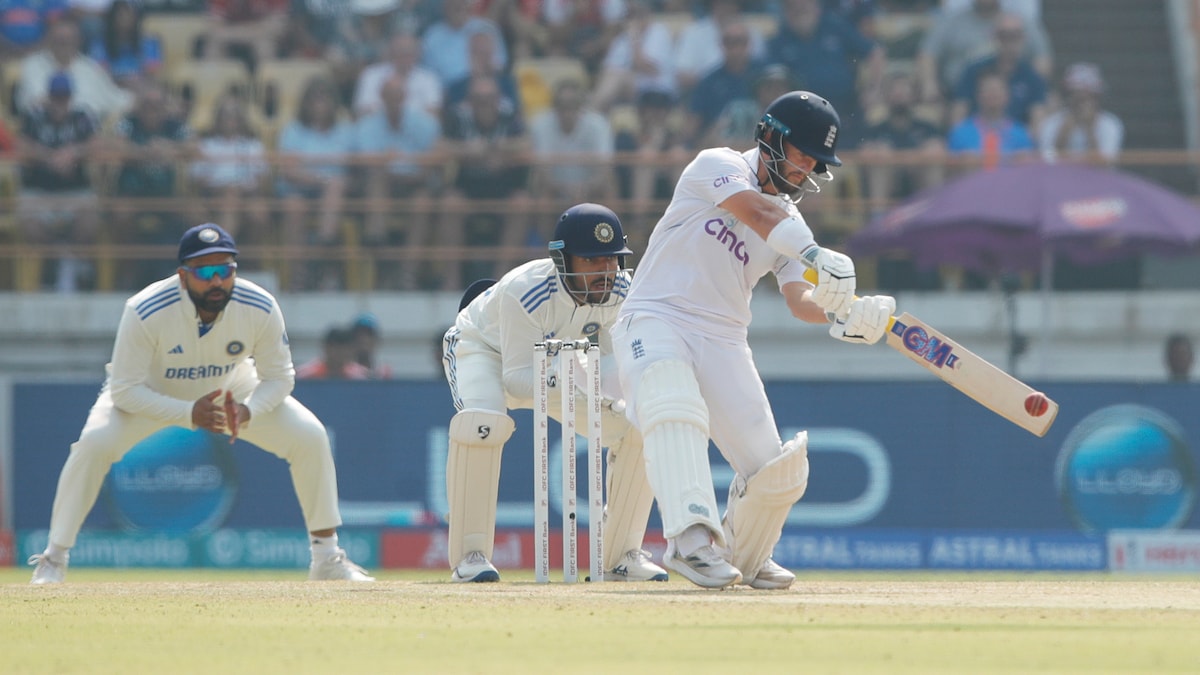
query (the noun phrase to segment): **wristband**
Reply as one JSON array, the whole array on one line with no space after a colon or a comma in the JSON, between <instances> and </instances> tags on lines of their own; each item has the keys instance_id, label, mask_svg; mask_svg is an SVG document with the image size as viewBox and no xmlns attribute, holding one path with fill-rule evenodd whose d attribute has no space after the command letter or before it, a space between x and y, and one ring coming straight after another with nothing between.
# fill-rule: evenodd
<instances>
[{"instance_id":1,"label":"wristband","mask_svg":"<svg viewBox=\"0 0 1200 675\"><path fill-rule=\"evenodd\" d=\"M790 216L778 222L769 233L766 239L766 243L782 255L798 260L802 257L803 252L816 244L814 235L812 231L802 218L795 216Z\"/></svg>"}]
</instances>

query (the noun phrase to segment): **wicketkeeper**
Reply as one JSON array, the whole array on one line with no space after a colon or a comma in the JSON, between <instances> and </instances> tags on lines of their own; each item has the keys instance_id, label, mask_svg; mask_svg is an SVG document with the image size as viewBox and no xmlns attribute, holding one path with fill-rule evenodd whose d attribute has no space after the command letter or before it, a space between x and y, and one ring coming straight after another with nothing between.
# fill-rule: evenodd
<instances>
[{"instance_id":1,"label":"wicketkeeper","mask_svg":"<svg viewBox=\"0 0 1200 675\"><path fill-rule=\"evenodd\" d=\"M600 347L605 416L602 421L603 443L607 449L608 494L603 533L605 581L667 581L668 574L641 548L653 498L646 476L641 437L613 402L620 400L609 332L631 280L624 257L632 254L616 213L598 204L579 204L565 211L557 222L549 256L520 265L489 286L490 280L475 283L468 290L455 323L444 336L444 369L458 413L450 420L447 483L449 506L449 562L454 582L492 582L500 580L492 559L502 450L515 428L507 409L532 408L534 395L533 345L546 339L591 340ZM560 420L558 395L551 395L549 415Z\"/></svg>"}]
</instances>

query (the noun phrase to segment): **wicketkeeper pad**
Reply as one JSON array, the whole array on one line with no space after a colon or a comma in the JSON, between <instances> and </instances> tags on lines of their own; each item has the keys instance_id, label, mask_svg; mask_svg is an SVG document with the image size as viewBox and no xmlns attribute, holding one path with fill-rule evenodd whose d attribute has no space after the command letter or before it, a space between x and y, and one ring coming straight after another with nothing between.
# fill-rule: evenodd
<instances>
[{"instance_id":1,"label":"wicketkeeper pad","mask_svg":"<svg viewBox=\"0 0 1200 675\"><path fill-rule=\"evenodd\" d=\"M450 567L456 566L468 552L479 550L491 561L493 552L495 524L502 449L516 428L513 420L506 414L494 411L468 408L461 411L452 418L449 427L448 461L446 474L449 509L449 525L448 546Z\"/></svg>"}]
</instances>

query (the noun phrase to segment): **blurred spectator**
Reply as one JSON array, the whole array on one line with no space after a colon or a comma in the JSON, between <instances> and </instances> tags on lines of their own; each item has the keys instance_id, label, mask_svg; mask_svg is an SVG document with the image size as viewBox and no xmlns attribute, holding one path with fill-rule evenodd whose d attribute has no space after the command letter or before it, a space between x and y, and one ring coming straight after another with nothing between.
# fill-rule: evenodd
<instances>
[{"instance_id":1,"label":"blurred spectator","mask_svg":"<svg viewBox=\"0 0 1200 675\"><path fill-rule=\"evenodd\" d=\"M880 8L876 0L822 0L822 5L825 11L836 15L853 26L862 34L872 40L877 40L876 18L880 13Z\"/></svg>"},{"instance_id":2,"label":"blurred spectator","mask_svg":"<svg viewBox=\"0 0 1200 675\"><path fill-rule=\"evenodd\" d=\"M626 230L635 230L635 224L642 224L647 233L658 216L651 216L656 210L654 200L669 201L682 168L692 157L684 147L682 135L672 122L671 115L675 108L671 95L663 92L645 91L638 98L636 123L633 128L620 131L615 137L615 148L622 158L616 170L619 193L622 198L632 201L626 220Z\"/></svg>"},{"instance_id":3,"label":"blurred spectator","mask_svg":"<svg viewBox=\"0 0 1200 675\"><path fill-rule=\"evenodd\" d=\"M303 91L295 119L289 122L282 131L278 143L280 161L276 192L282 200L282 245L294 247L310 243L329 246L337 243L340 235L340 221L347 184L345 160L354 149L355 137L354 127L342 117L335 84L327 78L317 77L310 80ZM316 270L316 265L307 265L306 272L325 272L316 280L306 279L296 272L293 265L286 274L286 285L292 290L303 289L311 280L324 287L337 283L327 270ZM310 216L315 213L315 231L310 236Z\"/></svg>"},{"instance_id":4,"label":"blurred spectator","mask_svg":"<svg viewBox=\"0 0 1200 675\"><path fill-rule=\"evenodd\" d=\"M505 43L509 47L511 60L536 57L545 53L549 38L548 30L541 20L542 0L482 0L481 4L485 13L499 28Z\"/></svg>"},{"instance_id":5,"label":"blurred spectator","mask_svg":"<svg viewBox=\"0 0 1200 675\"><path fill-rule=\"evenodd\" d=\"M705 140L700 141L701 145L692 147L741 147L748 143L753 142L758 124L766 107L778 97L797 88L787 67L781 64L770 64L762 69L753 84L751 96L734 98L725 103L720 113L709 129Z\"/></svg>"},{"instance_id":6,"label":"blurred spectator","mask_svg":"<svg viewBox=\"0 0 1200 675\"><path fill-rule=\"evenodd\" d=\"M351 323L350 329L354 339L355 355L355 361L366 368L370 374L371 379L391 379L393 375L393 370L390 365L379 362L378 351L380 339L380 329L377 317L368 311L358 315Z\"/></svg>"},{"instance_id":7,"label":"blurred spectator","mask_svg":"<svg viewBox=\"0 0 1200 675\"><path fill-rule=\"evenodd\" d=\"M113 215L122 241L144 244L171 244L178 241L178 232L183 229L183 215L175 209L172 198L177 196L177 164L195 156L195 147L183 116L172 112L179 108L170 104L165 87L157 82L145 82L139 86L134 108L115 125L114 133L122 159L117 175L114 194L122 199L112 200ZM158 261L146 261L142 264L123 266L121 271L125 276L119 280L122 288L137 288L156 279L161 271ZM143 204L143 200L150 202L150 206Z\"/></svg>"},{"instance_id":8,"label":"blurred spectator","mask_svg":"<svg viewBox=\"0 0 1200 675\"><path fill-rule=\"evenodd\" d=\"M66 0L3 0L0 4L0 63L25 57L39 47L51 21L67 13L68 7Z\"/></svg>"},{"instance_id":9,"label":"blurred spectator","mask_svg":"<svg viewBox=\"0 0 1200 675\"><path fill-rule=\"evenodd\" d=\"M1079 62L1068 67L1063 77L1063 107L1046 117L1039 131L1039 148L1044 159L1049 162L1062 160L1114 163L1122 149L1124 130L1123 123L1115 114L1101 108L1100 101L1105 87L1100 69L1093 63Z\"/></svg>"},{"instance_id":10,"label":"blurred spectator","mask_svg":"<svg viewBox=\"0 0 1200 675\"><path fill-rule=\"evenodd\" d=\"M674 56L674 69L680 91L686 94L704 77L730 60L729 45L725 43L725 31L734 24L743 25L741 18L741 3L737 0L705 0L699 4L706 10L683 27L675 41ZM760 32L746 26L747 42L743 50L750 59L759 60L766 58L766 43Z\"/></svg>"},{"instance_id":11,"label":"blurred spectator","mask_svg":"<svg viewBox=\"0 0 1200 675\"><path fill-rule=\"evenodd\" d=\"M443 107L444 88L441 81L434 72L420 65L421 42L417 36L399 32L388 41L387 60L367 66L359 75L354 96L353 110L357 117L381 110L380 92L385 81L398 74L406 78L407 101L436 116L440 114Z\"/></svg>"},{"instance_id":12,"label":"blurred spectator","mask_svg":"<svg viewBox=\"0 0 1200 675\"><path fill-rule=\"evenodd\" d=\"M212 126L198 142L198 159L191 166L191 179L205 211L197 220L201 222L218 222L239 241L268 242L269 211L265 197L265 180L269 174L264 145L248 119L248 105L241 96L230 93L217 100ZM241 231L243 221L249 226L246 232Z\"/></svg>"},{"instance_id":13,"label":"blurred spectator","mask_svg":"<svg viewBox=\"0 0 1200 675\"><path fill-rule=\"evenodd\" d=\"M19 110L26 110L47 95L47 84L55 73L64 72L69 74L73 89L72 105L88 109L101 123L111 114L129 110L133 97L131 93L118 87L103 66L81 52L81 38L78 23L65 15L52 24L47 35L44 48L27 56L21 61L17 101Z\"/></svg>"},{"instance_id":14,"label":"blurred spectator","mask_svg":"<svg viewBox=\"0 0 1200 675\"><path fill-rule=\"evenodd\" d=\"M860 162L866 175L869 206L872 213L878 213L890 206L892 202L943 182L946 153L945 139L940 129L930 121L918 116L916 111L917 95L915 78L907 74L899 73L889 77L885 84L886 115L883 120L869 128L861 148ZM896 153L905 153L910 156L906 164L896 164Z\"/></svg>"},{"instance_id":15,"label":"blurred spectator","mask_svg":"<svg viewBox=\"0 0 1200 675\"><path fill-rule=\"evenodd\" d=\"M355 360L356 348L353 334L349 328L337 326L329 328L323 337L321 355L295 368L295 379L352 380L364 380L371 379L370 370Z\"/></svg>"},{"instance_id":16,"label":"blurred spectator","mask_svg":"<svg viewBox=\"0 0 1200 675\"><path fill-rule=\"evenodd\" d=\"M713 147L705 141L715 121L730 102L740 100L754 100L753 89L755 80L763 72L764 64L753 59L751 53L751 31L746 24L736 18L720 26L721 59L718 66L705 74L690 92L687 113L686 141L694 148ZM762 111L755 102L756 121ZM739 140L744 142L748 137Z\"/></svg>"},{"instance_id":17,"label":"blurred spectator","mask_svg":"<svg viewBox=\"0 0 1200 675\"><path fill-rule=\"evenodd\" d=\"M975 97L977 80L982 72L996 72L1006 81L1009 89L1009 101L1008 114L1035 134L1046 111L1047 83L1024 54L1025 34L1024 23L1018 15L1005 13L996 18L994 36L995 54L972 63L966 68L954 94L951 117L952 124L956 124L977 111L978 102Z\"/></svg>"},{"instance_id":18,"label":"blurred spectator","mask_svg":"<svg viewBox=\"0 0 1200 675\"><path fill-rule=\"evenodd\" d=\"M782 0L784 21L777 35L771 39L767 48L771 58L787 65L798 88L811 91L829 100L839 114L842 126L839 136L839 148L849 149L856 148L866 127L865 112L880 100L880 89L886 60L882 47L864 36L853 26L837 16L824 12L819 0Z\"/></svg>"},{"instance_id":19,"label":"blurred spectator","mask_svg":"<svg viewBox=\"0 0 1200 675\"><path fill-rule=\"evenodd\" d=\"M238 58L245 61L252 73L257 64L275 58L287 27L291 0L208 0L208 12L210 19L210 27L205 37L203 54L205 58Z\"/></svg>"},{"instance_id":20,"label":"blurred spectator","mask_svg":"<svg viewBox=\"0 0 1200 675\"><path fill-rule=\"evenodd\" d=\"M1189 337L1182 333L1174 333L1169 335L1165 343L1164 357L1168 375L1168 382L1186 382L1190 380L1194 357L1193 346Z\"/></svg>"},{"instance_id":21,"label":"blurred spectator","mask_svg":"<svg viewBox=\"0 0 1200 675\"><path fill-rule=\"evenodd\" d=\"M438 171L443 167L436 157L441 134L440 121L421 108L406 102L406 78L397 74L385 82L382 91L383 109L358 120L356 124L356 152L367 161L356 168L363 174L367 205L363 240L368 247L391 243L389 222L396 216L403 217L406 245L425 247L429 242L434 224L431 217L433 198L440 186ZM410 269L404 279L392 272L393 265L388 265L381 273L383 287L415 289L416 273Z\"/></svg>"},{"instance_id":22,"label":"blurred spectator","mask_svg":"<svg viewBox=\"0 0 1200 675\"><path fill-rule=\"evenodd\" d=\"M622 29L626 10L625 0L544 0L542 6L544 20L549 32L548 54L556 56L570 56L580 59L589 73L594 74L599 71L601 62L608 50L611 42Z\"/></svg>"},{"instance_id":23,"label":"blurred spectator","mask_svg":"<svg viewBox=\"0 0 1200 675\"><path fill-rule=\"evenodd\" d=\"M98 198L89 178L87 160L92 153L98 130L97 122L87 110L73 104L73 85L68 75L59 73L41 88L48 93L38 104L22 113L19 145L23 158L21 164L21 190L17 195L17 219L23 241L35 244L90 244L95 242L98 224ZM61 291L71 291L81 285L86 272L80 262L64 252L59 255L55 287Z\"/></svg>"},{"instance_id":24,"label":"blurred spectator","mask_svg":"<svg viewBox=\"0 0 1200 675\"><path fill-rule=\"evenodd\" d=\"M493 35L494 63L502 69L508 69L508 58L507 51L498 27L491 20L477 16L471 16L469 12L469 0L442 0L442 18L429 27L422 35L423 44L422 64L436 74L444 87L467 75L469 68L469 42L471 35L477 32L487 32Z\"/></svg>"},{"instance_id":25,"label":"blurred spectator","mask_svg":"<svg viewBox=\"0 0 1200 675\"><path fill-rule=\"evenodd\" d=\"M1000 0L1000 6L1004 11L1014 13L1030 21L1037 22L1041 20L1041 5L1044 0ZM969 7L974 0L941 0L941 12L949 12L960 11ZM932 4L937 4L937 0L932 0Z\"/></svg>"},{"instance_id":26,"label":"blurred spectator","mask_svg":"<svg viewBox=\"0 0 1200 675\"><path fill-rule=\"evenodd\" d=\"M10 154L15 150L17 142L12 132L5 123L3 118L0 118L0 156L6 156Z\"/></svg>"},{"instance_id":27,"label":"blurred spectator","mask_svg":"<svg viewBox=\"0 0 1200 675\"><path fill-rule=\"evenodd\" d=\"M93 42L90 48L90 56L108 71L117 85L128 89L142 79L156 76L161 70L163 63L162 51L158 36L143 35L142 23L143 15L138 0L114 0L105 12L100 39Z\"/></svg>"},{"instance_id":28,"label":"blurred spectator","mask_svg":"<svg viewBox=\"0 0 1200 675\"><path fill-rule=\"evenodd\" d=\"M407 15L401 11L402 0L354 0L351 4L352 12L343 18L343 22L324 58L331 65L336 80L345 100L350 101L354 93L358 79L365 68L372 64L387 60L392 39L399 34L417 35L416 31L407 29ZM419 56L419 44L411 62L416 63Z\"/></svg>"},{"instance_id":29,"label":"blurred spectator","mask_svg":"<svg viewBox=\"0 0 1200 675\"><path fill-rule=\"evenodd\" d=\"M614 140L609 121L597 111L585 108L585 93L581 84L573 80L563 80L555 88L552 107L537 114L530 122L530 135L533 151L538 160L531 178L534 196L541 198L552 198L557 202L574 203L589 202L604 203L612 197L615 188L611 163L614 147Z\"/></svg>"},{"instance_id":30,"label":"blurred spectator","mask_svg":"<svg viewBox=\"0 0 1200 675\"><path fill-rule=\"evenodd\" d=\"M66 0L71 15L79 24L84 45L86 49L104 39L105 22L107 13L113 3L113 0ZM135 0L141 4L143 0Z\"/></svg>"},{"instance_id":31,"label":"blurred spectator","mask_svg":"<svg viewBox=\"0 0 1200 675\"><path fill-rule=\"evenodd\" d=\"M527 157L530 145L524 122L513 100L503 95L495 78L486 76L472 77L465 101L447 108L444 125L445 138L457 168L453 182L443 198L446 220L435 234L438 245L452 247L487 245L500 247L501 252L482 261L470 261L464 266L456 264L447 265L442 281L442 289L455 290L463 288L464 271L470 279L497 275L493 272L509 269L527 257L516 250L525 244L529 210L531 206L528 189L529 169ZM504 207L496 206L468 214L469 200L494 200Z\"/></svg>"},{"instance_id":32,"label":"blurred spectator","mask_svg":"<svg viewBox=\"0 0 1200 675\"><path fill-rule=\"evenodd\" d=\"M990 168L1002 163L1011 163L1026 157L1032 153L1034 146L1027 129L1007 113L1009 93L1007 85L1000 75L993 73L984 73L979 77L977 87L978 111L950 130L947 149L953 154L978 156L984 168Z\"/></svg>"},{"instance_id":33,"label":"blurred spectator","mask_svg":"<svg viewBox=\"0 0 1200 675\"><path fill-rule=\"evenodd\" d=\"M940 14L926 33L918 52L917 62L922 101L936 102L948 99L960 80L965 69L971 63L989 55L993 48L994 25L1001 13L1000 0L971 0L970 6L956 11L948 9ZM1051 52L1046 32L1039 22L1025 19L1025 57L1029 59L1038 73L1047 79L1051 71Z\"/></svg>"},{"instance_id":34,"label":"blurred spectator","mask_svg":"<svg viewBox=\"0 0 1200 675\"><path fill-rule=\"evenodd\" d=\"M623 30L613 39L605 55L599 76L591 96L591 107L605 113L613 104L633 102L638 94L645 91L659 91L674 94L676 90L674 71L673 36L670 29L652 14L648 0L626 0L628 11Z\"/></svg>"},{"instance_id":35,"label":"blurred spectator","mask_svg":"<svg viewBox=\"0 0 1200 675\"><path fill-rule=\"evenodd\" d=\"M329 0L292 0L287 22L279 46L279 55L285 58L324 59L332 57L331 50L340 31L344 29L352 13L365 5L373 7L397 7L400 0L348 0L341 2L333 2Z\"/></svg>"},{"instance_id":36,"label":"blurred spectator","mask_svg":"<svg viewBox=\"0 0 1200 675\"><path fill-rule=\"evenodd\" d=\"M499 85L503 95L520 107L519 91L516 81L510 73L504 71L501 66L495 62L494 36L488 32L482 31L471 35L469 42L469 55L470 63L468 75L452 83L446 89L444 106L448 107L456 105L466 98L469 83L473 77L480 76L494 77Z\"/></svg>"}]
</instances>

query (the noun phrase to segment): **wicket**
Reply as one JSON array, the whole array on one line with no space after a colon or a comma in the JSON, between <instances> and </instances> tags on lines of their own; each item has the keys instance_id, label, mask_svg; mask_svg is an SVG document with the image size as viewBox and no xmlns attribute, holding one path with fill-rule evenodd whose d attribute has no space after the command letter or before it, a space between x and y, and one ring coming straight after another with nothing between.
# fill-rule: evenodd
<instances>
[{"instance_id":1,"label":"wicket","mask_svg":"<svg viewBox=\"0 0 1200 675\"><path fill-rule=\"evenodd\" d=\"M604 503L603 454L601 443L601 408L599 347L586 340L547 340L533 345L535 371L534 434L534 516L535 578L538 583L548 583L550 579L549 466L550 462L548 417L551 362L555 355L559 357L555 378L561 401L563 581L570 584L578 581L578 561L576 451L576 374L580 354L588 356L583 386L579 388L587 402L587 457L589 560L590 580L603 581L602 527Z\"/></svg>"}]
</instances>

